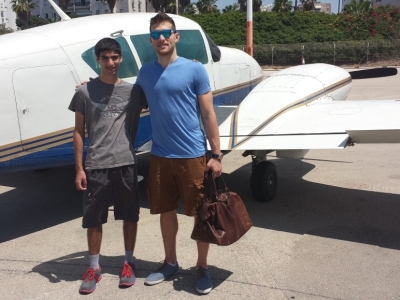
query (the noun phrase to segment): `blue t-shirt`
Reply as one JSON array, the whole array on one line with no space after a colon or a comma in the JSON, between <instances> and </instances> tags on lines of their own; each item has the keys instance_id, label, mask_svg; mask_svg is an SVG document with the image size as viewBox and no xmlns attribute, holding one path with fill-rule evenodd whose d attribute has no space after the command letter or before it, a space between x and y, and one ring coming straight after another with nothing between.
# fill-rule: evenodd
<instances>
[{"instance_id":1,"label":"blue t-shirt","mask_svg":"<svg viewBox=\"0 0 400 300\"><path fill-rule=\"evenodd\" d=\"M201 63L179 57L165 69L156 61L143 65L139 72L136 83L142 88L146 96L150 111L153 136L153 144L151 153L157 156L169 158L194 158L204 155L206 148L206 140L200 124L200 110L197 96L211 91L208 75L204 67Z\"/></svg>"}]
</instances>

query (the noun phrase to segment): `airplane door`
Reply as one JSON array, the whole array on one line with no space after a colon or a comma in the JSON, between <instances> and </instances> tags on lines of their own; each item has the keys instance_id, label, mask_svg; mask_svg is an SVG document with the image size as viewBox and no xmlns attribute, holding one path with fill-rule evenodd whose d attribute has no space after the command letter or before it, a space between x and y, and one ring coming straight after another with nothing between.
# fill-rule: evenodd
<instances>
[{"instance_id":1,"label":"airplane door","mask_svg":"<svg viewBox=\"0 0 400 300\"><path fill-rule=\"evenodd\" d=\"M72 132L74 125L74 114L67 109L74 93L74 88L76 84L72 71L67 65L52 65L21 69L16 70L13 75L13 85L19 122L22 145L25 151L37 151L49 143L56 145L62 144L72 140Z\"/></svg>"}]
</instances>

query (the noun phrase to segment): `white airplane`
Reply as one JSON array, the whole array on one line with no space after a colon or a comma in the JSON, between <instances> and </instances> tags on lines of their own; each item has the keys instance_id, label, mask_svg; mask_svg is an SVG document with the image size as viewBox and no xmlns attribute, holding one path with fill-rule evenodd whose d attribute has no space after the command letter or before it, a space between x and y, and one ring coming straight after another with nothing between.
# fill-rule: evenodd
<instances>
[{"instance_id":1,"label":"white airplane","mask_svg":"<svg viewBox=\"0 0 400 300\"><path fill-rule=\"evenodd\" d=\"M262 69L252 57L239 50L216 46L196 22L172 14L181 38L177 46L178 55L197 60L205 66L209 76L220 128L222 151L240 150L253 157L253 172L251 178L251 185L254 198L259 201L268 201L275 197L277 186L277 174L275 166L266 160L266 154L275 150L278 157L302 158L309 149L332 149L343 148L352 143L377 143L400 142L400 101L344 101L351 88L352 75L340 68L324 64L305 65L286 69L264 79ZM95 60L94 46L97 41L106 36L114 37L121 44L124 59L118 76L133 83L142 64L157 59L149 40L149 21L153 13L124 13L93 16L68 20L0 36L0 87L2 106L0 119L0 172L5 172L53 167L74 163L72 132L74 125L74 116L67 108L74 93L74 86L84 80L98 75L100 69ZM148 110L142 112L135 147L141 150L151 139L151 130ZM381 70L382 74L361 74L361 78L383 75L393 75L393 69Z\"/></svg>"}]
</instances>

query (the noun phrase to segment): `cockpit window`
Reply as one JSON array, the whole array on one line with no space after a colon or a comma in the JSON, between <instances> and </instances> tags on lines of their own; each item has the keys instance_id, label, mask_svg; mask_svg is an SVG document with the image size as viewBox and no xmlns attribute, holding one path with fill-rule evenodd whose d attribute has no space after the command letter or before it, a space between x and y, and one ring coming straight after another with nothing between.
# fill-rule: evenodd
<instances>
[{"instance_id":1,"label":"cockpit window","mask_svg":"<svg viewBox=\"0 0 400 300\"><path fill-rule=\"evenodd\" d=\"M201 34L198 30L177 30L180 34L180 39L178 43L176 43L177 54L182 57L189 59L195 59L204 64L208 64L208 59L206 50L203 38ZM134 35L130 37L133 44L138 54L142 64L150 62L156 60L157 58L156 54L149 41L149 34L145 34L141 35Z\"/></svg>"},{"instance_id":2,"label":"cockpit window","mask_svg":"<svg viewBox=\"0 0 400 300\"><path fill-rule=\"evenodd\" d=\"M221 52L219 48L214 42L207 34L207 33L203 31L207 39L208 43L210 47L212 58L214 62L216 62L220 61L221 56Z\"/></svg>"},{"instance_id":3,"label":"cockpit window","mask_svg":"<svg viewBox=\"0 0 400 300\"><path fill-rule=\"evenodd\" d=\"M123 54L123 60L118 71L118 78L126 78L133 77L137 76L138 72L138 68L137 64L129 47L126 41L123 37L119 37L114 40L118 41L121 46L122 56ZM99 65L96 60L94 46L83 53L81 56L84 61L100 76L101 70Z\"/></svg>"}]
</instances>

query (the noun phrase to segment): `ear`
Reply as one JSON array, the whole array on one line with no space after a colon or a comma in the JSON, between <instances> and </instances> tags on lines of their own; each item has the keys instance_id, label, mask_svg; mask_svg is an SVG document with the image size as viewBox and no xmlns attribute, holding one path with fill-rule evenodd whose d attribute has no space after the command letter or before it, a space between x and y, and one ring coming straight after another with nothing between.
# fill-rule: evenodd
<instances>
[{"instance_id":1,"label":"ear","mask_svg":"<svg viewBox=\"0 0 400 300\"><path fill-rule=\"evenodd\" d=\"M99 65L100 64L99 61L100 59L97 55L96 57L96 61Z\"/></svg>"},{"instance_id":2,"label":"ear","mask_svg":"<svg viewBox=\"0 0 400 300\"><path fill-rule=\"evenodd\" d=\"M180 38L180 36L179 32L176 32L175 34L175 38L176 42L178 42Z\"/></svg>"}]
</instances>

